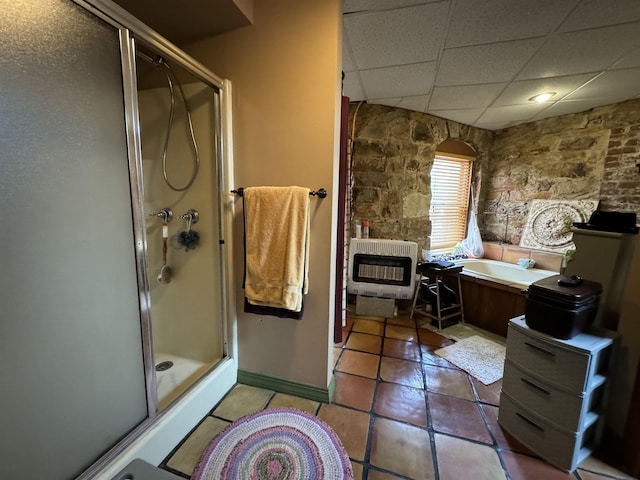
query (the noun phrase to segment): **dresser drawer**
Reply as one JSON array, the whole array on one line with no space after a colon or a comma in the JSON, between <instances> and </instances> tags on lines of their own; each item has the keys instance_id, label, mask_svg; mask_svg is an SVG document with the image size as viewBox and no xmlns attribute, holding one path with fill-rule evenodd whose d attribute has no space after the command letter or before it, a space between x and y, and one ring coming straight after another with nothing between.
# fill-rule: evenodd
<instances>
[{"instance_id":1,"label":"dresser drawer","mask_svg":"<svg viewBox=\"0 0 640 480\"><path fill-rule=\"evenodd\" d=\"M586 353L582 353L565 348L561 343L548 341L526 333L510 324L507 340L506 350L508 359L555 384L560 385L567 390L579 393L586 390L589 378L591 356Z\"/></svg>"},{"instance_id":2,"label":"dresser drawer","mask_svg":"<svg viewBox=\"0 0 640 480\"><path fill-rule=\"evenodd\" d=\"M599 417L595 410L601 403L605 386L604 377L600 377L600 385L594 385L588 392L576 394L561 389L542 378L529 372L508 360L505 363L502 391L533 412L570 431L580 431L592 424Z\"/></svg>"},{"instance_id":3,"label":"dresser drawer","mask_svg":"<svg viewBox=\"0 0 640 480\"><path fill-rule=\"evenodd\" d=\"M498 419L499 425L516 438L523 444L535 453L553 465L565 471L572 472L592 451L592 446L596 441L602 427L602 419L599 419L587 429L581 432L569 432L530 411L503 392L500 398L499 414Z\"/></svg>"}]
</instances>

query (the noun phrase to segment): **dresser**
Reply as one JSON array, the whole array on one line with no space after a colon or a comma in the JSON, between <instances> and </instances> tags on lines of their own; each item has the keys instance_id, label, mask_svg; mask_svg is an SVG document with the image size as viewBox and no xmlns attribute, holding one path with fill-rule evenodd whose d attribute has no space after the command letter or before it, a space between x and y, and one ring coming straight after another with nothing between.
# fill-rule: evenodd
<instances>
[{"instance_id":1,"label":"dresser","mask_svg":"<svg viewBox=\"0 0 640 480\"><path fill-rule=\"evenodd\" d=\"M603 413L609 387L608 375L611 370L616 334L606 330L591 330L587 333L581 333L568 340L557 339L527 327L524 315L510 320L508 330L504 374L500 401L498 422L507 431L536 454L558 468L571 472L590 454L600 438L604 424Z\"/></svg>"}]
</instances>

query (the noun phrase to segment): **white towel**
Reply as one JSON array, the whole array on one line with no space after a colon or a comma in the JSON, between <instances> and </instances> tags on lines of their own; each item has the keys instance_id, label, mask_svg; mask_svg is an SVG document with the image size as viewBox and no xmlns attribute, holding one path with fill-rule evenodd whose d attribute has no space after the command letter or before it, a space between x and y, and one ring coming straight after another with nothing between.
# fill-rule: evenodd
<instances>
[{"instance_id":1,"label":"white towel","mask_svg":"<svg viewBox=\"0 0 640 480\"><path fill-rule=\"evenodd\" d=\"M249 304L286 309L295 312L302 310L302 296L308 292L309 210L309 188L293 187L248 187L244 189L245 255L245 295Z\"/></svg>"}]
</instances>

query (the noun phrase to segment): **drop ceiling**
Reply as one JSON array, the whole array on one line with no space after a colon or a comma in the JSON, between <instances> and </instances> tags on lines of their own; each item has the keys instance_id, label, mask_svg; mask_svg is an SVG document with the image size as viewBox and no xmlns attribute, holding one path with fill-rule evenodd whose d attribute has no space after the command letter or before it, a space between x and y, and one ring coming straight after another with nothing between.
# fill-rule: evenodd
<instances>
[{"instance_id":1,"label":"drop ceiling","mask_svg":"<svg viewBox=\"0 0 640 480\"><path fill-rule=\"evenodd\" d=\"M585 111L595 107L640 97L640 0L343 0L343 48L344 94L352 100L399 107L427 113L485 129L494 130L549 117ZM177 45L259 22L261 18L253 18L253 0L192 0L178 4L174 0L115 0L122 6ZM551 99L542 103L531 102L528 98L545 91L556 92Z\"/></svg>"},{"instance_id":2,"label":"drop ceiling","mask_svg":"<svg viewBox=\"0 0 640 480\"><path fill-rule=\"evenodd\" d=\"M352 100L398 107L427 113L485 129L494 130L549 117L585 111L592 108L640 97L640 0L452 0L430 1L402 0L343 0L343 48L344 94ZM528 98L545 91L556 92L551 99L542 103L531 102Z\"/></svg>"}]
</instances>

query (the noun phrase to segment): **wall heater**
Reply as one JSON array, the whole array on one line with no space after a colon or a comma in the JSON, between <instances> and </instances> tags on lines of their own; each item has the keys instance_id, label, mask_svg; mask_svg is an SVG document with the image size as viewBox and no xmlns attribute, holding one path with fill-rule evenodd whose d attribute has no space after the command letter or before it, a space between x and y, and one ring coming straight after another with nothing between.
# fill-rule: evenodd
<instances>
[{"instance_id":1,"label":"wall heater","mask_svg":"<svg viewBox=\"0 0 640 480\"><path fill-rule=\"evenodd\" d=\"M417 243L408 241L376 239L351 239L349 254L347 292L358 295L398 299L412 299L414 293L417 262Z\"/></svg>"}]
</instances>

